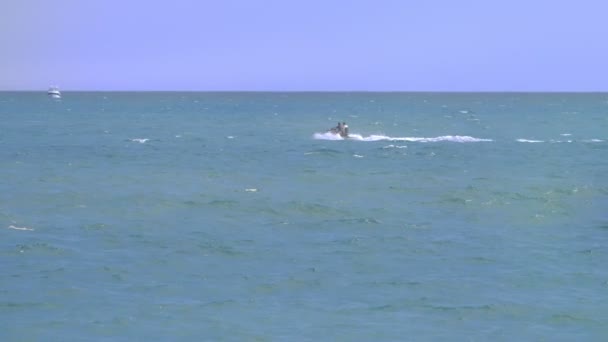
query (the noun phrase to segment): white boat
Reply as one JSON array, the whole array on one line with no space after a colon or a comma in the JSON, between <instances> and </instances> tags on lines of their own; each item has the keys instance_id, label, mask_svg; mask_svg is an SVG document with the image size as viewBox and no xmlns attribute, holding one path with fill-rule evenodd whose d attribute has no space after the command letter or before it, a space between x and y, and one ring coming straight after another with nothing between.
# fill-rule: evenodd
<instances>
[{"instance_id":1,"label":"white boat","mask_svg":"<svg viewBox=\"0 0 608 342\"><path fill-rule=\"evenodd\" d=\"M52 86L48 89L47 93L50 97L58 99L61 98L61 93L58 87L56 86Z\"/></svg>"}]
</instances>

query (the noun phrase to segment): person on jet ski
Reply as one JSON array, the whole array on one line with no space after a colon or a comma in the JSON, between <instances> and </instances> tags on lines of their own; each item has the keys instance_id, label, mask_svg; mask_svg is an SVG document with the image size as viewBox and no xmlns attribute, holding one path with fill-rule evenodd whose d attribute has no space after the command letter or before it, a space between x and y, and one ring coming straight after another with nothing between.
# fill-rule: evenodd
<instances>
[{"instance_id":1,"label":"person on jet ski","mask_svg":"<svg viewBox=\"0 0 608 342\"><path fill-rule=\"evenodd\" d=\"M344 122L338 122L337 126L330 129L329 131L334 134L338 134L342 137L348 137L349 132L348 127L348 125Z\"/></svg>"},{"instance_id":2,"label":"person on jet ski","mask_svg":"<svg viewBox=\"0 0 608 342\"><path fill-rule=\"evenodd\" d=\"M348 137L349 133L349 129L347 124L345 123L347 122L342 122L340 133L341 136L344 137Z\"/></svg>"},{"instance_id":3,"label":"person on jet ski","mask_svg":"<svg viewBox=\"0 0 608 342\"><path fill-rule=\"evenodd\" d=\"M342 123L338 122L337 126L330 129L330 132L334 134L341 134L342 130L343 130L342 125Z\"/></svg>"}]
</instances>

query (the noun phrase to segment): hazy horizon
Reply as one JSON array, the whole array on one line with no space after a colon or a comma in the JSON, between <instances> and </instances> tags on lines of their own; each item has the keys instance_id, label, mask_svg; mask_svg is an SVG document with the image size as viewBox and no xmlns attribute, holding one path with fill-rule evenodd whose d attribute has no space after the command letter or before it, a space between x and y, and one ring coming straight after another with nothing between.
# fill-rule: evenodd
<instances>
[{"instance_id":1,"label":"hazy horizon","mask_svg":"<svg viewBox=\"0 0 608 342\"><path fill-rule=\"evenodd\" d=\"M551 91L537 90L526 91L514 90L503 91L497 90L478 91L476 90L271 90L241 90L237 89L225 90L204 90L182 89L156 89L152 90L138 89L123 90L121 89L65 89L58 87L62 93L70 92L113 93L120 93L139 92L143 93L164 92L169 93L173 92L182 93L438 93L471 94L481 93L496 94L562 94L601 94L608 93L608 90L600 90L596 91L592 90L573 91L569 90L555 90ZM46 93L49 87L41 89L0 89L0 92L24 92L31 93L42 92Z\"/></svg>"}]
</instances>

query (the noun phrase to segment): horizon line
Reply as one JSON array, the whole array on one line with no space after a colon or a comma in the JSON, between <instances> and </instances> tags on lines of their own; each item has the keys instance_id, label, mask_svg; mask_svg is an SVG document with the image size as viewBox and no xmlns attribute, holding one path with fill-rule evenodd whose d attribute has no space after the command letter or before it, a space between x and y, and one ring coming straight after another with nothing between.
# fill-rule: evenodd
<instances>
[{"instance_id":1,"label":"horizon line","mask_svg":"<svg viewBox=\"0 0 608 342\"><path fill-rule=\"evenodd\" d=\"M271 90L273 89L265 90L194 90L190 89L182 90L148 90L134 89L130 90L120 89L109 90L93 89L61 89L62 92L117 92L160 93L239 93L464 93L517 93L521 94L528 93L553 93L557 94L564 93L608 93L608 90ZM0 92L45 92L49 89L0 89Z\"/></svg>"}]
</instances>

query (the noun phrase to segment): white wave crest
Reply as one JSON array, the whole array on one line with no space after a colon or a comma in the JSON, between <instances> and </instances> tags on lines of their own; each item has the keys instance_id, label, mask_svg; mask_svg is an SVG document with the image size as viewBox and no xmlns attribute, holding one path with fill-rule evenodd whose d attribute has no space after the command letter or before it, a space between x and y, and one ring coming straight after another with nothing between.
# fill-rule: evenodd
<instances>
[{"instance_id":1,"label":"white wave crest","mask_svg":"<svg viewBox=\"0 0 608 342\"><path fill-rule=\"evenodd\" d=\"M541 143L545 141L540 140L536 140L522 139L518 139L515 141L526 143Z\"/></svg>"},{"instance_id":2,"label":"white wave crest","mask_svg":"<svg viewBox=\"0 0 608 342\"><path fill-rule=\"evenodd\" d=\"M12 225L8 226L7 229L21 230L24 231L31 231L35 230L33 228L23 227L19 227Z\"/></svg>"},{"instance_id":3,"label":"white wave crest","mask_svg":"<svg viewBox=\"0 0 608 342\"><path fill-rule=\"evenodd\" d=\"M372 141L395 141L418 142L444 142L442 141L463 143L472 142L489 142L494 141L491 139L485 139L466 136L450 135L435 137L393 137L382 135L371 135L365 137L359 134L350 134L348 138L343 138L338 134L336 134L329 132L314 134L314 139L325 140L349 140L364 141L368 142Z\"/></svg>"},{"instance_id":4,"label":"white wave crest","mask_svg":"<svg viewBox=\"0 0 608 342\"><path fill-rule=\"evenodd\" d=\"M401 141L424 142L440 142L444 141L453 142L463 143L474 142L491 142L494 140L490 139L477 138L469 136L453 136L449 135L447 136L442 136L431 138L423 138L425 137L417 138L393 138L394 141Z\"/></svg>"},{"instance_id":5,"label":"white wave crest","mask_svg":"<svg viewBox=\"0 0 608 342\"><path fill-rule=\"evenodd\" d=\"M313 137L318 140L345 140L339 134L335 134L331 132L327 132L323 133L315 133Z\"/></svg>"},{"instance_id":6,"label":"white wave crest","mask_svg":"<svg viewBox=\"0 0 608 342\"><path fill-rule=\"evenodd\" d=\"M146 138L133 138L135 139L130 139L130 141L135 142L144 143L150 140Z\"/></svg>"}]
</instances>

